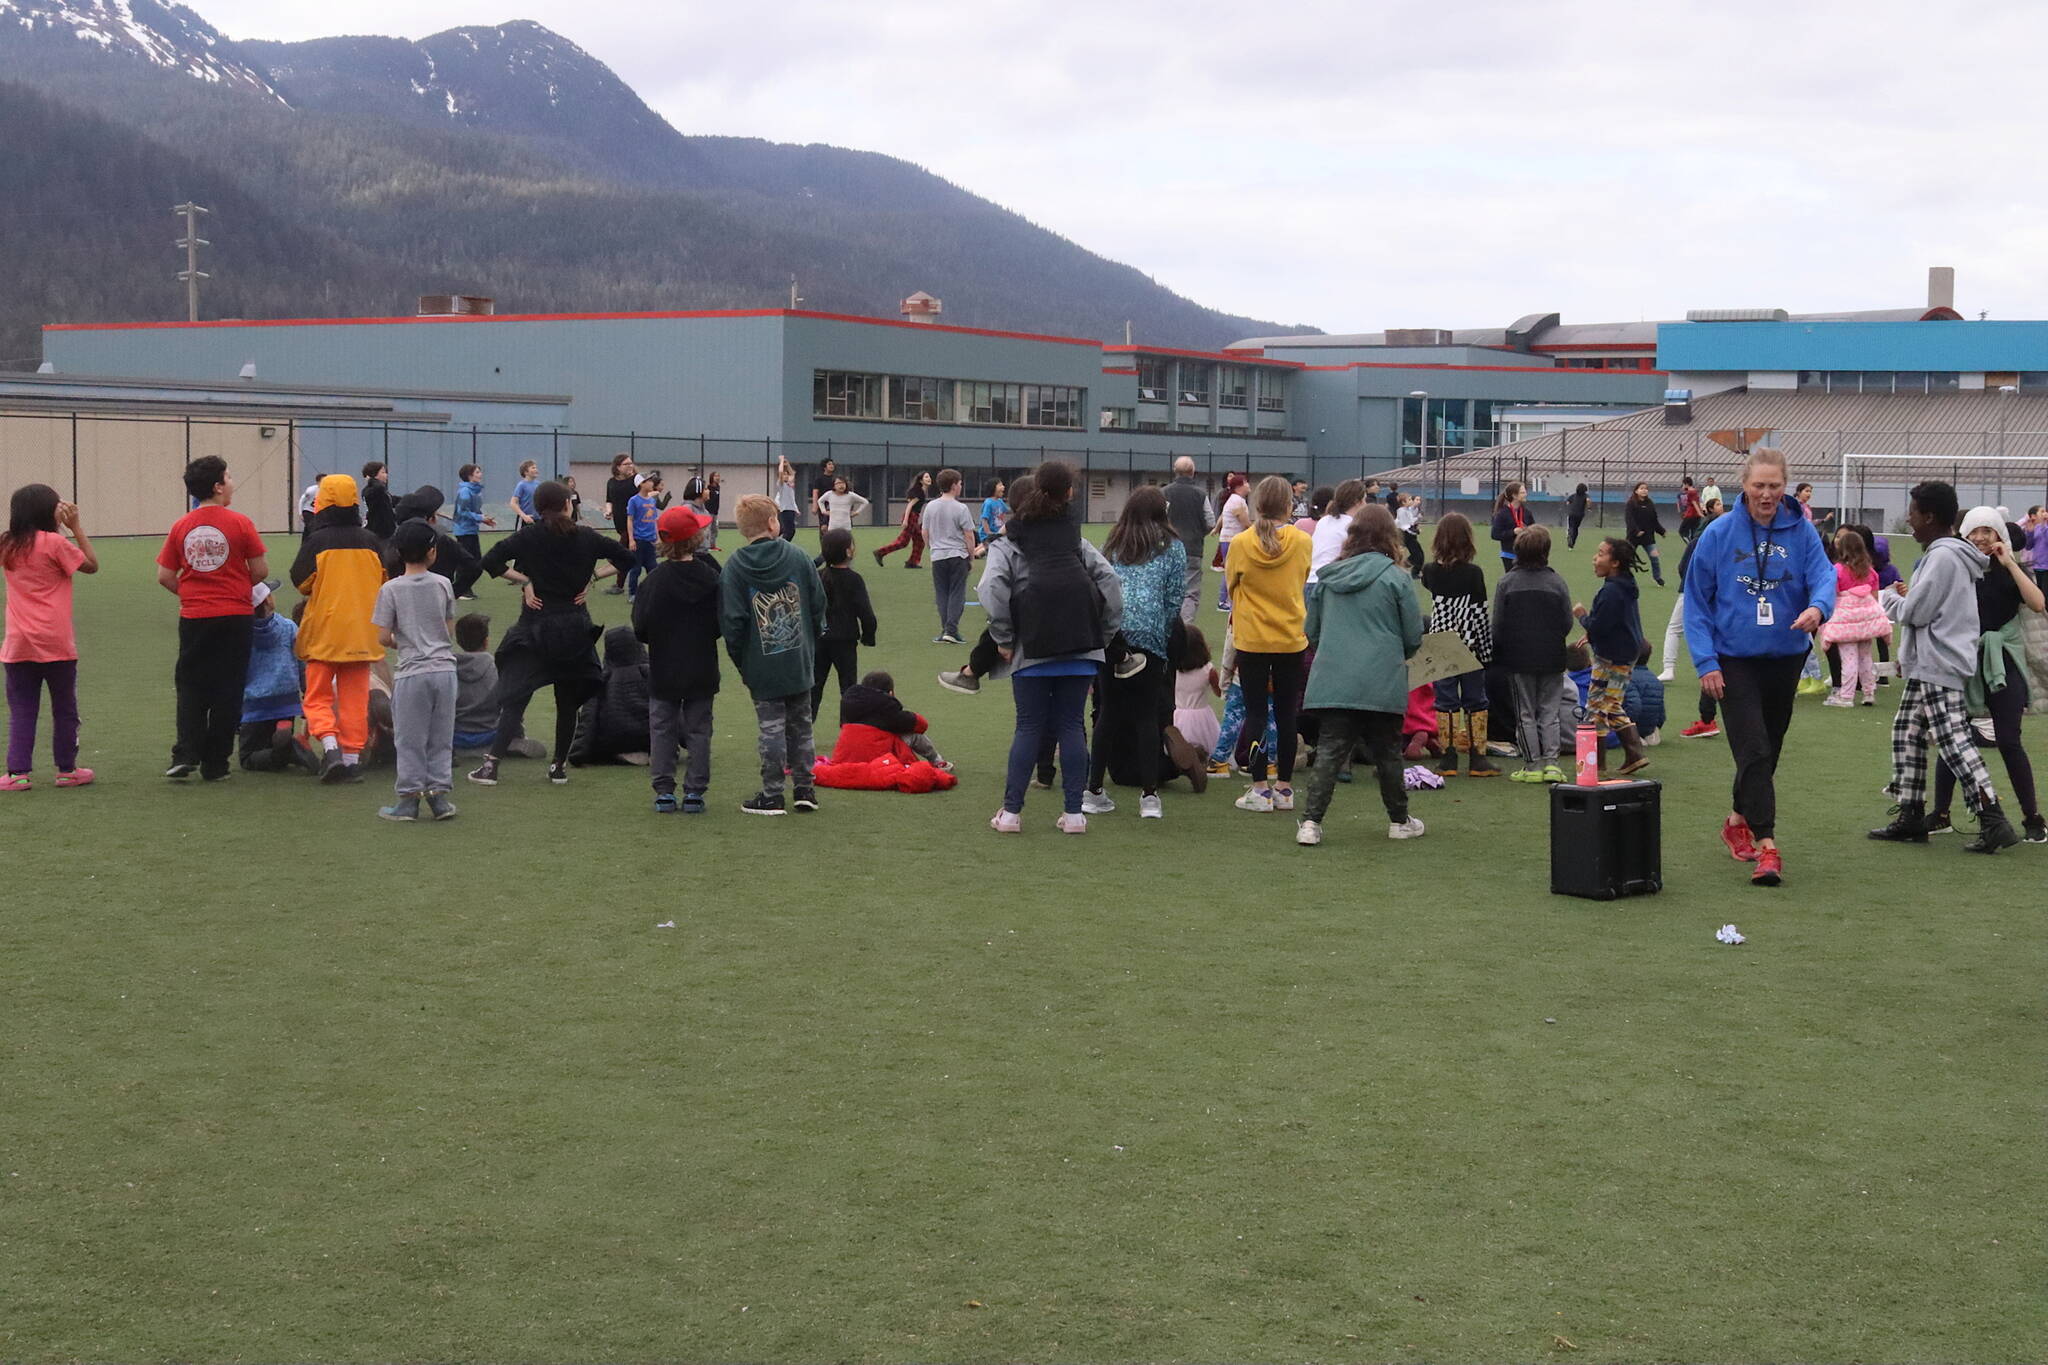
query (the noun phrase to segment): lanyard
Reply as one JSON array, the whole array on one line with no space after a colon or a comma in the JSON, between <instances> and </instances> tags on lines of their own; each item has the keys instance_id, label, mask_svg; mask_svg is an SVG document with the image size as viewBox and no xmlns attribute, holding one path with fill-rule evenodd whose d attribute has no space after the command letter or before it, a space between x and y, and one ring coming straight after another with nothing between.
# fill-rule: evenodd
<instances>
[{"instance_id":1,"label":"lanyard","mask_svg":"<svg viewBox=\"0 0 2048 1365\"><path fill-rule=\"evenodd\" d=\"M1765 526L1761 540L1755 534L1756 526L1752 518L1753 536L1753 550L1756 573L1755 583L1751 590L1753 596L1761 600L1776 583L1768 577L1769 556L1775 551L1776 546L1770 534L1770 528Z\"/></svg>"}]
</instances>

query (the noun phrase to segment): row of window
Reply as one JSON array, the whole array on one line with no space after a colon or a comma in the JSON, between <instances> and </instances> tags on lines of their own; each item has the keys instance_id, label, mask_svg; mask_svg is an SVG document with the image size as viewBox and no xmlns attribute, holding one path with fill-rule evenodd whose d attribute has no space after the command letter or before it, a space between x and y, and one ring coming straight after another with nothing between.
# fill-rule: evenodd
<instances>
[{"instance_id":1,"label":"row of window","mask_svg":"<svg viewBox=\"0 0 2048 1365\"><path fill-rule=\"evenodd\" d=\"M888 376L824 370L814 372L813 413L818 416L893 421L1083 429L1086 391L1080 387L944 379L919 376Z\"/></svg>"},{"instance_id":2,"label":"row of window","mask_svg":"<svg viewBox=\"0 0 2048 1365\"><path fill-rule=\"evenodd\" d=\"M1140 356L1137 364L1141 402L1177 402L1183 405L1206 406L1213 402L1222 408L1247 409L1252 406L1253 367L1190 360ZM1284 374L1263 371L1257 374L1257 407L1264 411L1286 411L1286 380Z\"/></svg>"},{"instance_id":3,"label":"row of window","mask_svg":"<svg viewBox=\"0 0 2048 1365\"><path fill-rule=\"evenodd\" d=\"M1958 390L1961 376L1955 372L1886 371L1856 372L1801 371L1798 378L1798 388L1839 393L1923 393Z\"/></svg>"}]
</instances>

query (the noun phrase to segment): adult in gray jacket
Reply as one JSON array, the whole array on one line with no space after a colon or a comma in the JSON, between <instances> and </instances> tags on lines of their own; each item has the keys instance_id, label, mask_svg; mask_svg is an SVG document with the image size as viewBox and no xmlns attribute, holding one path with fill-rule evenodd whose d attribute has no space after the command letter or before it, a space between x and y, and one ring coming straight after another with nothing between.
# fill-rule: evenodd
<instances>
[{"instance_id":1,"label":"adult in gray jacket","mask_svg":"<svg viewBox=\"0 0 2048 1365\"><path fill-rule=\"evenodd\" d=\"M1203 547L1208 530L1216 521L1211 501L1194 478L1196 467L1192 458L1181 456L1173 462L1174 480L1165 487L1169 518L1187 553L1185 589L1180 611L1182 622L1193 623L1199 607L1204 567Z\"/></svg>"},{"instance_id":2,"label":"adult in gray jacket","mask_svg":"<svg viewBox=\"0 0 2048 1365\"><path fill-rule=\"evenodd\" d=\"M1122 627L1122 593L1117 575L1098 549L1084 539L1070 508L1076 477L1073 465L1051 460L1035 470L1031 489L1017 500L1003 540L991 544L978 594L987 613L989 633L1011 673L1016 712L1002 807L989 822L998 833L1021 833L1021 811L1043 733L1057 736L1065 807L1056 825L1065 834L1085 833L1086 817L1082 810L1089 760L1082 714L1108 638Z\"/></svg>"},{"instance_id":3,"label":"adult in gray jacket","mask_svg":"<svg viewBox=\"0 0 2048 1365\"><path fill-rule=\"evenodd\" d=\"M1930 481L1914 486L1909 495L1908 526L1925 551L1888 615L1903 629L1897 660L1905 685L1891 733L1893 783L1899 803L1893 821L1868 833L1879 841L1924 843L1929 835L1925 815L1928 745L1930 740L1962 786L1966 802L1979 821L1980 836L1965 846L1970 852L1993 853L2019 842L2019 836L2003 812L1972 735L1963 693L1979 665L1980 627L1976 589L1989 561L1982 550L1955 535L1959 507L1955 489L1946 482Z\"/></svg>"}]
</instances>

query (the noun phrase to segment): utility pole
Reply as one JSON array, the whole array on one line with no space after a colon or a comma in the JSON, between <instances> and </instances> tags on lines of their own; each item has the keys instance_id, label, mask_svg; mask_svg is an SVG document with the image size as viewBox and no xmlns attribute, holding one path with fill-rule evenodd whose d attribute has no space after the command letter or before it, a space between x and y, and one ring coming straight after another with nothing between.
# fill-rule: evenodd
<instances>
[{"instance_id":1,"label":"utility pole","mask_svg":"<svg viewBox=\"0 0 2048 1365\"><path fill-rule=\"evenodd\" d=\"M199 320L199 282L211 277L198 269L198 248L211 244L199 237L197 231L197 217L210 211L190 201L173 208L173 214L183 216L186 235L175 244L186 252L186 269L177 273L177 279L186 285L188 321L195 322Z\"/></svg>"},{"instance_id":2,"label":"utility pole","mask_svg":"<svg viewBox=\"0 0 2048 1365\"><path fill-rule=\"evenodd\" d=\"M798 290L798 282L796 276L792 275L790 279L789 290L789 309L795 311L804 300L800 296Z\"/></svg>"}]
</instances>

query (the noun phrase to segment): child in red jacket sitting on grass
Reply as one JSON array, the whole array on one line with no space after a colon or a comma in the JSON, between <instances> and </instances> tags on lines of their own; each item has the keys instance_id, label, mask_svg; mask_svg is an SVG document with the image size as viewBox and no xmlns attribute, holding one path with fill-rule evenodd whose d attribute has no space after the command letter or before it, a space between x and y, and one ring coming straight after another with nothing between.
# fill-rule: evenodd
<instances>
[{"instance_id":1,"label":"child in red jacket sitting on grass","mask_svg":"<svg viewBox=\"0 0 2048 1365\"><path fill-rule=\"evenodd\" d=\"M881 670L866 673L859 684L842 692L840 728L830 760L836 763L863 762L889 754L906 763L923 760L943 772L951 772L953 765L942 757L927 735L928 722L923 716L908 710L895 696L892 675Z\"/></svg>"}]
</instances>

